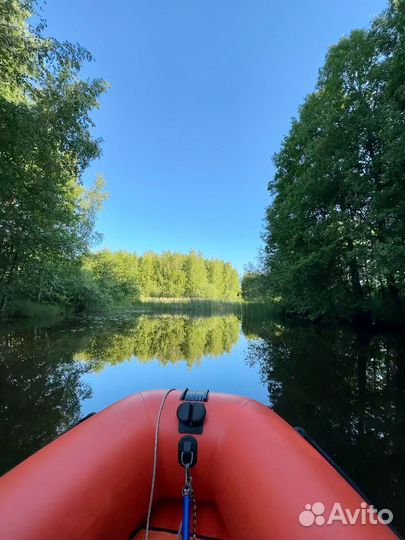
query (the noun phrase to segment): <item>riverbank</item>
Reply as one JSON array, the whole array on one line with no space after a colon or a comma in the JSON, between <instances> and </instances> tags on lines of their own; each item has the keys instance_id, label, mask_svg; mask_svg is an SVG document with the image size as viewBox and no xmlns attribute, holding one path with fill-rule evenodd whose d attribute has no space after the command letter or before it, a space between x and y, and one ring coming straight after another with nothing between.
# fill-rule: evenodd
<instances>
[{"instance_id":1,"label":"riverbank","mask_svg":"<svg viewBox=\"0 0 405 540\"><path fill-rule=\"evenodd\" d=\"M146 298L138 303L134 304L134 307L147 311L152 311L158 313L179 313L208 315L213 314L240 314L244 306L244 301L227 301L192 298Z\"/></svg>"},{"instance_id":2,"label":"riverbank","mask_svg":"<svg viewBox=\"0 0 405 540\"><path fill-rule=\"evenodd\" d=\"M280 320L325 327L338 325L372 333L383 331L397 331L403 328L405 321L400 316L394 317L379 318L368 313L361 313L351 318L338 318L326 317L314 319L286 309L282 304L268 301L226 301L214 299L186 298L157 298L149 297L133 302L120 302L90 310L85 310L78 313L73 307L68 305L25 301L17 301L10 305L6 315L0 322L11 322L19 320L40 320L46 323L59 323L65 319L86 316L95 316L108 317L112 315L122 315L130 317L139 314L182 314L200 316L235 314L241 317L258 321L269 318L275 318Z\"/></svg>"},{"instance_id":3,"label":"riverbank","mask_svg":"<svg viewBox=\"0 0 405 540\"><path fill-rule=\"evenodd\" d=\"M162 313L179 313L201 315L241 314L246 304L242 301L228 301L193 298L145 298L135 302L122 302L109 305L90 310L85 310L78 312L71 306L63 304L44 303L29 301L17 301L10 305L8 310L3 318L3 322L25 319L44 319L61 321L65 318L92 315L107 316L113 314L123 314Z\"/></svg>"}]
</instances>

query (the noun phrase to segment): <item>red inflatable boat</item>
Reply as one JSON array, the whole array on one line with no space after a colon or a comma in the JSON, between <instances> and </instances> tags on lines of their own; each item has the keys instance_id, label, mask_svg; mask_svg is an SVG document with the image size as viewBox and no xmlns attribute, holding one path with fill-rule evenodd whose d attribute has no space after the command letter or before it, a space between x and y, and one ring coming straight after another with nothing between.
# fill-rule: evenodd
<instances>
[{"instance_id":1,"label":"red inflatable boat","mask_svg":"<svg viewBox=\"0 0 405 540\"><path fill-rule=\"evenodd\" d=\"M397 537L383 521L386 516L377 515L351 486L306 440L269 408L252 400L231 395L186 391L154 391L133 395L111 406L81 423L0 478L0 538L9 540L26 539L84 539L177 538L180 525L184 537L223 539L392 539ZM344 522L350 514L353 524ZM343 511L336 514L337 503Z\"/></svg>"}]
</instances>

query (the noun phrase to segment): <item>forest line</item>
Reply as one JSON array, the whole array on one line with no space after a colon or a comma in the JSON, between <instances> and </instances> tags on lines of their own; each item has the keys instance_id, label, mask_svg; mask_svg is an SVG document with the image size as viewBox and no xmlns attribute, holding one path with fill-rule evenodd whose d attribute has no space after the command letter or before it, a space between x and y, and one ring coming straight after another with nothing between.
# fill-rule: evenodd
<instances>
[{"instance_id":1,"label":"forest line","mask_svg":"<svg viewBox=\"0 0 405 540\"><path fill-rule=\"evenodd\" d=\"M147 252L141 255L124 251L112 251L105 249L96 253L89 254L86 258L81 271L87 281L88 291L88 298L83 298L83 310L91 302L101 305L133 303L140 300L179 299L200 299L230 301L240 301L240 284L238 272L229 262L225 262L219 259L208 259L192 250L188 255L169 251L161 253Z\"/></svg>"}]
</instances>

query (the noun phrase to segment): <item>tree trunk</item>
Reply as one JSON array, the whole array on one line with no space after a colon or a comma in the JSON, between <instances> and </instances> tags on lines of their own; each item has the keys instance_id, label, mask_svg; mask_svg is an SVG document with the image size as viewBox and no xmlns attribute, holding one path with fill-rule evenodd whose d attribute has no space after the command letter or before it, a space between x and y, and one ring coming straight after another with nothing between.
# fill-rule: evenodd
<instances>
[{"instance_id":1,"label":"tree trunk","mask_svg":"<svg viewBox=\"0 0 405 540\"><path fill-rule=\"evenodd\" d=\"M7 304L8 296L7 291L5 291L3 297L1 301L1 304L0 315L3 320L5 317Z\"/></svg>"},{"instance_id":2,"label":"tree trunk","mask_svg":"<svg viewBox=\"0 0 405 540\"><path fill-rule=\"evenodd\" d=\"M394 276L390 273L387 278L387 289L391 304L394 310L403 321L405 316L403 303L401 300L395 280Z\"/></svg>"},{"instance_id":3,"label":"tree trunk","mask_svg":"<svg viewBox=\"0 0 405 540\"><path fill-rule=\"evenodd\" d=\"M347 240L350 256L349 266L350 272L352 289L356 299L360 300L364 300L364 292L360 282L360 276L358 263L356 258L352 256L353 249L354 247L352 239L348 238Z\"/></svg>"}]
</instances>

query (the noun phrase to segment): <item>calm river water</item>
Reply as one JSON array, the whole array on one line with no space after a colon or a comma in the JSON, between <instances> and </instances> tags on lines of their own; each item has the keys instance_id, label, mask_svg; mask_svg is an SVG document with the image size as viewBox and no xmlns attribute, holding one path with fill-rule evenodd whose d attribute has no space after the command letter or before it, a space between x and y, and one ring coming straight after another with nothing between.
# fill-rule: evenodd
<instances>
[{"instance_id":1,"label":"calm river water","mask_svg":"<svg viewBox=\"0 0 405 540\"><path fill-rule=\"evenodd\" d=\"M141 315L136 317L96 318L66 322L59 326L9 326L0 330L0 429L1 437L0 472L5 472L90 412L96 412L128 394L152 388L189 388L235 393L251 397L271 406L292 425L303 427L352 478L377 508L390 508L394 513L396 527L404 533L403 510L405 506L404 481L404 340L396 334L359 334L345 328L293 325L270 320L239 319L236 315L203 317Z\"/></svg>"}]
</instances>

